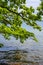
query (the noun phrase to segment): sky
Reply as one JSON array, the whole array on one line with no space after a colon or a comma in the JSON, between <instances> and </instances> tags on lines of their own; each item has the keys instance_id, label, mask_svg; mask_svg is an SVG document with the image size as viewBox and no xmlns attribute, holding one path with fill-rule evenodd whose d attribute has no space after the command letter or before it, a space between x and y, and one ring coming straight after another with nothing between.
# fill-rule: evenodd
<instances>
[{"instance_id":1,"label":"sky","mask_svg":"<svg viewBox=\"0 0 43 65\"><path fill-rule=\"evenodd\" d=\"M26 4L29 8L29 6L33 6L34 8L38 8L36 7L39 6L40 0L26 0L26 3L28 4Z\"/></svg>"},{"instance_id":2,"label":"sky","mask_svg":"<svg viewBox=\"0 0 43 65\"><path fill-rule=\"evenodd\" d=\"M28 30L32 32L34 32L39 41L38 43L40 44L41 43L43 45L42 43L43 43L43 30L40 32L39 31L35 29L35 30L32 27L26 26L26 24L25 23L22 25L23 26L23 28L26 28ZM15 46L18 45L18 43L21 43L19 41L14 39L12 36L11 40L8 41L8 40L5 40L4 37L0 35L0 43L4 43L6 46L12 46L13 45L13 46L15 45ZM26 1L27 4L25 5L29 7L29 6L33 6L36 10L37 6L39 6L40 1L39 0L28 0ZM32 40L29 39L25 43L28 43L29 44L29 43L37 43ZM42 28L43 29L43 22L40 23L39 21L38 24L41 25ZM16 45L14 43L16 43ZM26 45L26 44L23 44ZM12 40L14 40L12 41ZM19 44L20 45L20 44ZM21 45L22 45L22 44Z\"/></svg>"}]
</instances>

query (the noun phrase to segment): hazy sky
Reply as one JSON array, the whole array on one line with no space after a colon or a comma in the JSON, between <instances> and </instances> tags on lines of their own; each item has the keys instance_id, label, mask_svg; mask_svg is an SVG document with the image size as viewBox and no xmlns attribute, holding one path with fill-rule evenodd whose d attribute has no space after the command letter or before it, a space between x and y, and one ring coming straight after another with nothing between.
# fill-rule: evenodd
<instances>
[{"instance_id":1,"label":"hazy sky","mask_svg":"<svg viewBox=\"0 0 43 65\"><path fill-rule=\"evenodd\" d=\"M28 6L33 6L35 9L38 5L39 7L40 0L26 0L27 6L30 7Z\"/></svg>"}]
</instances>

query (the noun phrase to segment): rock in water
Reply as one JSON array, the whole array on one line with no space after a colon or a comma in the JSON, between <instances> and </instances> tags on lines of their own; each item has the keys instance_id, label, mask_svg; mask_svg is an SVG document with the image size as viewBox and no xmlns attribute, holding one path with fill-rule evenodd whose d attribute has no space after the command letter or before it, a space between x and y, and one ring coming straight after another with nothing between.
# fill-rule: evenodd
<instances>
[{"instance_id":1,"label":"rock in water","mask_svg":"<svg viewBox=\"0 0 43 65\"><path fill-rule=\"evenodd\" d=\"M4 63L0 63L0 65L8 65L10 64Z\"/></svg>"}]
</instances>

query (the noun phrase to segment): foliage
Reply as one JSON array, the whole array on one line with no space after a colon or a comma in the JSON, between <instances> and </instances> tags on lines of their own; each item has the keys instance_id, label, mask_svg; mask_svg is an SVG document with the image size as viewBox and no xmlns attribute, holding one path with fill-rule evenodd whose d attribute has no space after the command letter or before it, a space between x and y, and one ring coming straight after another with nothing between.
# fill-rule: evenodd
<instances>
[{"instance_id":1,"label":"foliage","mask_svg":"<svg viewBox=\"0 0 43 65\"><path fill-rule=\"evenodd\" d=\"M33 37L31 38L34 39L36 42L37 40L34 34L34 33L27 31L27 30L22 28L21 25L22 27L23 22L30 26L31 26L35 29L39 29L37 30L41 31L41 27L38 25L36 21L41 21L43 14L43 3L42 1L40 5L37 9L37 11L38 11L36 15L35 12L35 11L33 7L31 6L32 7L27 7L26 4L26 0L0 0L0 33L7 39L9 39L9 36L13 36L17 39L20 39L21 42L25 42L23 41L25 40L29 37Z\"/></svg>"},{"instance_id":2,"label":"foliage","mask_svg":"<svg viewBox=\"0 0 43 65\"><path fill-rule=\"evenodd\" d=\"M0 47L3 47L4 46L1 42L0 45Z\"/></svg>"}]
</instances>

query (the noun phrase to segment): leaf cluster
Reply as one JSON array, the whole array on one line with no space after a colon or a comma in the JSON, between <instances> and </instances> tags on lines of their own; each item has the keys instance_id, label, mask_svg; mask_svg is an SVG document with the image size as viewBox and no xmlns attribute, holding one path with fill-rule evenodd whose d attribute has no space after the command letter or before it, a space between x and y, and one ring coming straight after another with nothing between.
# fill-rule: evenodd
<instances>
[{"instance_id":1,"label":"leaf cluster","mask_svg":"<svg viewBox=\"0 0 43 65\"><path fill-rule=\"evenodd\" d=\"M32 27L35 29L39 29L37 30L41 31L41 27L37 24L37 21L41 21L42 19L41 15L42 17L43 15L43 3L42 1L40 5L37 9L37 11L38 11L36 15L35 12L35 11L33 7L32 6L28 7L24 4L26 4L26 0L0 0L0 32L6 39L10 39L10 36L14 36L16 39L20 39L20 40L23 44L24 40L25 40L30 37L34 40L37 41L36 37L35 37L34 33L30 32L23 28L22 27L23 22ZM3 7L3 5L4 5L4 6Z\"/></svg>"}]
</instances>

